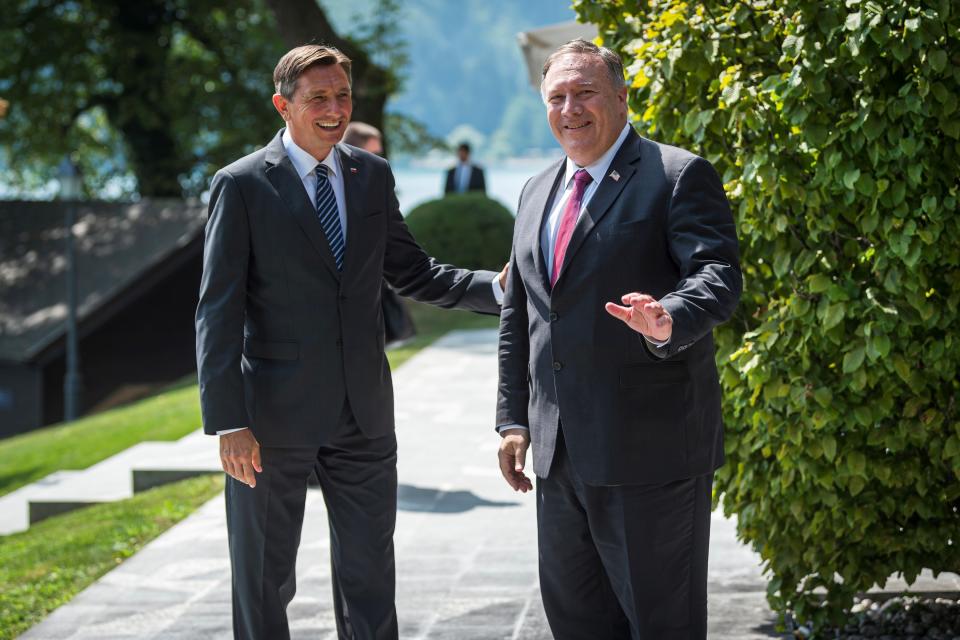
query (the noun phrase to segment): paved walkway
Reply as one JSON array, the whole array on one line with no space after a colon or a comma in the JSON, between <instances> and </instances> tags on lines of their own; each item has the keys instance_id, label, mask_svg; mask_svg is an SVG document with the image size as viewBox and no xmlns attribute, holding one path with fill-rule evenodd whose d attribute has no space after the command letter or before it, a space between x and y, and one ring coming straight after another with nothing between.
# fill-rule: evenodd
<instances>
[{"instance_id":1,"label":"paved walkway","mask_svg":"<svg viewBox=\"0 0 960 640\"><path fill-rule=\"evenodd\" d=\"M501 479L496 463L497 438L492 429L496 383L495 331L453 332L403 366L395 376L399 453L400 505L396 537L398 609L402 639L494 640L501 639L550 640L537 588L535 510L532 494L514 494ZM230 578L222 497L218 497L178 524L21 637L29 639L230 639ZM736 541L733 522L714 514L710 555L710 639L750 640L775 637L757 556ZM298 566L299 590L289 610L293 638L335 639L331 600L326 515L320 492L310 491ZM210 438L210 456L216 457L216 443Z\"/></svg>"}]
</instances>

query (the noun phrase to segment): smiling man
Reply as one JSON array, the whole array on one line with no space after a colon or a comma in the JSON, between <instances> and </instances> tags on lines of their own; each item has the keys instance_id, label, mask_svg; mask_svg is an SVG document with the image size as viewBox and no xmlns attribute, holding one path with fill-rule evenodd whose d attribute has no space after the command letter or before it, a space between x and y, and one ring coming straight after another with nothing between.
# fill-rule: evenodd
<instances>
[{"instance_id":1,"label":"smiling man","mask_svg":"<svg viewBox=\"0 0 960 640\"><path fill-rule=\"evenodd\" d=\"M403 222L394 192L394 178L385 159L339 142L352 112L350 60L335 48L312 45L292 49L275 66L273 105L287 125L264 148L220 170L213 179L205 241L203 274L196 318L198 367L203 422L206 433L219 436L222 465L227 474L226 499L233 596L233 621L235 638L282 640L290 637L286 609L295 592L295 565L303 518L308 475L316 468L329 516L334 605L339 637L360 640L397 639L393 541L397 499L396 443L390 370L384 352L384 329L380 300L383 278L401 294L438 305L497 314L502 275L484 271L472 272L437 263L418 246Z\"/></svg>"},{"instance_id":2,"label":"smiling man","mask_svg":"<svg viewBox=\"0 0 960 640\"><path fill-rule=\"evenodd\" d=\"M622 63L614 51L577 39L557 49L544 64L542 88L549 123L567 158L527 181L520 198L508 281L501 315L497 427L502 437L499 455L501 471L513 489L525 492L533 487L524 470L528 446L532 446L538 513L541 594L553 635L559 640L689 640L706 638L706 580L712 477L723 458L720 394L711 329L731 316L742 289L734 225L719 177L708 162L688 152L642 138L629 126Z\"/></svg>"}]
</instances>

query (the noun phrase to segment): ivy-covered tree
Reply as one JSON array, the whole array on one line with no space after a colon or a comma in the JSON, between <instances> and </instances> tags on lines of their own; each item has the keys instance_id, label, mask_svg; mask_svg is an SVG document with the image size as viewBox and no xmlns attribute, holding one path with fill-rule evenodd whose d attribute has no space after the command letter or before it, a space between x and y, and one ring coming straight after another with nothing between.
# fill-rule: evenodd
<instances>
[{"instance_id":1,"label":"ivy-covered tree","mask_svg":"<svg viewBox=\"0 0 960 640\"><path fill-rule=\"evenodd\" d=\"M911 583L922 568L956 571L960 566L960 421L958 417L958 362L960 358L960 219L957 200L960 187L960 7L949 0L704 0L574 0L580 18L598 24L605 44L621 51L626 63L635 126L650 137L689 148L711 160L721 173L737 219L746 287L737 318L717 332L727 428L727 463L718 473L716 486L726 511L737 513L739 535L761 553L769 576L770 605L822 633L826 624L839 621L855 595L899 572Z\"/></svg>"}]
</instances>

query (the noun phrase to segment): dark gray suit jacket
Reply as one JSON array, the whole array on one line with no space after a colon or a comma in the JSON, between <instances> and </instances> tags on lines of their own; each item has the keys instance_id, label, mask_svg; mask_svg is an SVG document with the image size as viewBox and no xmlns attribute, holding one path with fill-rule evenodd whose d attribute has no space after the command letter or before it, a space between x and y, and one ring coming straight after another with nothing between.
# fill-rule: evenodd
<instances>
[{"instance_id":1,"label":"dark gray suit jacket","mask_svg":"<svg viewBox=\"0 0 960 640\"><path fill-rule=\"evenodd\" d=\"M437 263L418 246L402 219L394 191L394 177L385 159L340 143L335 148L343 170L347 217L346 244L343 271L339 272L313 206L281 143L281 131L266 147L220 170L213 179L204 249L204 267L196 319L198 372L204 429L208 433L248 425L262 446L316 446L340 418L346 396L362 432L369 437L385 436L394 429L392 382L384 348L384 327L380 299L384 277L402 295L441 306L498 313L491 285L493 271L468 271Z\"/></svg>"},{"instance_id":2,"label":"dark gray suit jacket","mask_svg":"<svg viewBox=\"0 0 960 640\"><path fill-rule=\"evenodd\" d=\"M551 291L540 243L542 223L564 174L564 160L527 182L519 202L509 277L501 316L497 426L517 424L530 426L534 473L548 477L560 422L571 462L586 483L597 485L659 483L708 473L723 463L723 453L719 387L711 329L730 317L738 302L742 285L734 223L718 175L707 161L681 149L655 143L630 132L575 227L556 285ZM671 342L663 349L651 349L640 335L606 312L603 305L630 292L645 292L659 299L674 319Z\"/></svg>"}]
</instances>

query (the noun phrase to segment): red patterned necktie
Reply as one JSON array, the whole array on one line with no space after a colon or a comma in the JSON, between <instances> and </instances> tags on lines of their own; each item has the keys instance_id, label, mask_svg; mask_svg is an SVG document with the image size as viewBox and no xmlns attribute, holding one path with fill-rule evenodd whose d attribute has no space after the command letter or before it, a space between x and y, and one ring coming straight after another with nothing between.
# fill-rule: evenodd
<instances>
[{"instance_id":1,"label":"red patterned necktie","mask_svg":"<svg viewBox=\"0 0 960 640\"><path fill-rule=\"evenodd\" d=\"M574 175L574 185L573 190L565 206L555 241L551 279L551 286L555 285L565 256L566 251L580 212L584 193L588 185L592 182L592 178L586 170L580 169Z\"/></svg>"}]
</instances>

